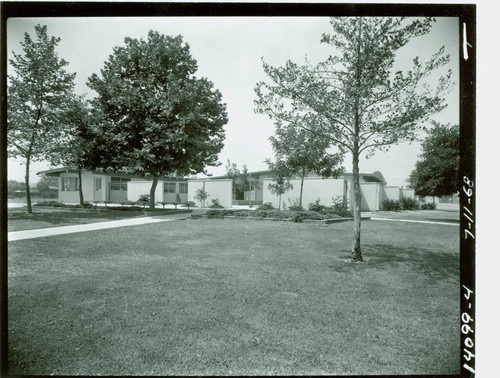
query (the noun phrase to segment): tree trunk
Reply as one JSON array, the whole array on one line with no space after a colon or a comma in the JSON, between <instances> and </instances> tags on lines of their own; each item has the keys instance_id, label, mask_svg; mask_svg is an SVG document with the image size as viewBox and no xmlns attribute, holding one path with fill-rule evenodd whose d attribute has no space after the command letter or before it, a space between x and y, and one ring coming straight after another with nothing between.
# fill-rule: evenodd
<instances>
[{"instance_id":1,"label":"tree trunk","mask_svg":"<svg viewBox=\"0 0 500 378\"><path fill-rule=\"evenodd\" d=\"M26 199L27 203L27 211L30 215L32 212L31 195L30 191L29 178L29 174L30 160L31 156L28 154L26 158L25 180Z\"/></svg>"},{"instance_id":2,"label":"tree trunk","mask_svg":"<svg viewBox=\"0 0 500 378\"><path fill-rule=\"evenodd\" d=\"M251 202L252 187L252 183L253 182L249 181L249 190L248 194L249 198L249 205L250 209L252 207Z\"/></svg>"},{"instance_id":3,"label":"tree trunk","mask_svg":"<svg viewBox=\"0 0 500 378\"><path fill-rule=\"evenodd\" d=\"M363 261L361 253L360 243L361 235L361 192L359 178L359 156L360 152L359 139L360 129L359 98L359 94L357 94L355 99L354 108L354 136L352 153L353 173L354 208L353 210L354 220L353 233L352 256L352 261ZM361 52L360 54L361 36L361 30L362 17L359 18L358 33L358 38L357 53L358 59L356 73L356 89L359 90L361 83L361 64L359 63Z\"/></svg>"},{"instance_id":4,"label":"tree trunk","mask_svg":"<svg viewBox=\"0 0 500 378\"><path fill-rule=\"evenodd\" d=\"M354 217L353 236L352 253L352 257L353 261L363 261L361 253L360 243L361 233L361 194L359 178L359 152L353 153L353 180L354 202L353 213Z\"/></svg>"},{"instance_id":5,"label":"tree trunk","mask_svg":"<svg viewBox=\"0 0 500 378\"><path fill-rule=\"evenodd\" d=\"M84 205L84 201L82 183L82 175L81 168L78 168L78 185L79 195L80 205L82 206Z\"/></svg>"},{"instance_id":6,"label":"tree trunk","mask_svg":"<svg viewBox=\"0 0 500 378\"><path fill-rule=\"evenodd\" d=\"M299 209L302 210L302 203L303 191L303 187L305 174L305 170L303 167L302 171L301 180L300 192L299 199Z\"/></svg>"},{"instance_id":7,"label":"tree trunk","mask_svg":"<svg viewBox=\"0 0 500 378\"><path fill-rule=\"evenodd\" d=\"M157 176L153 176L153 181L150 190L150 201L149 208L152 210L156 209L155 208L155 193L158 181Z\"/></svg>"},{"instance_id":8,"label":"tree trunk","mask_svg":"<svg viewBox=\"0 0 500 378\"><path fill-rule=\"evenodd\" d=\"M279 209L278 209L280 213L281 209L281 193L279 196Z\"/></svg>"}]
</instances>

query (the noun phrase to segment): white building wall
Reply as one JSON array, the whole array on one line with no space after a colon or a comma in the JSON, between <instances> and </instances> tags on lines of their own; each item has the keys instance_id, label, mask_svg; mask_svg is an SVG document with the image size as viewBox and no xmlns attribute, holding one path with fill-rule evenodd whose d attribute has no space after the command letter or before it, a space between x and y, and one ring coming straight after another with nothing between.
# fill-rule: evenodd
<instances>
[{"instance_id":1,"label":"white building wall","mask_svg":"<svg viewBox=\"0 0 500 378\"><path fill-rule=\"evenodd\" d=\"M302 201L302 206L306 211L309 204L320 198L320 204L327 206L331 206L333 202L332 198L344 195L344 179L325 179L313 177L306 177L304 181ZM293 179L289 182L293 185L293 188L282 195L282 209L284 203L287 207L291 204L298 203L300 192L301 179ZM270 178L263 178L263 203L270 202L277 208L279 207L279 196L272 193L268 187L274 181Z\"/></svg>"},{"instance_id":2,"label":"white building wall","mask_svg":"<svg viewBox=\"0 0 500 378\"><path fill-rule=\"evenodd\" d=\"M59 177L59 194L58 201L62 203L72 203L79 204L80 202L78 188L78 173L61 173ZM93 202L93 193L94 187L93 176L91 172L86 171L82 171L82 190L84 198L84 201ZM77 178L77 191L62 191L62 179L68 177L72 177Z\"/></svg>"},{"instance_id":3,"label":"white building wall","mask_svg":"<svg viewBox=\"0 0 500 378\"><path fill-rule=\"evenodd\" d=\"M207 207L212 204L212 199L218 199L221 205L225 208L232 208L232 179L218 179L214 180L206 179L196 179L194 180L188 180L188 201L192 201L196 203L197 206L200 206L199 202L195 199L196 191L204 187L209 196L205 202L205 206Z\"/></svg>"},{"instance_id":4,"label":"white building wall","mask_svg":"<svg viewBox=\"0 0 500 378\"><path fill-rule=\"evenodd\" d=\"M152 183L152 181L138 180L132 180L127 183L127 200L134 202L138 200L141 195L149 195ZM163 202L163 181L159 180L157 186L155 190L155 202Z\"/></svg>"},{"instance_id":5,"label":"white building wall","mask_svg":"<svg viewBox=\"0 0 500 378\"><path fill-rule=\"evenodd\" d=\"M379 211L382 199L382 187L381 183L360 183L361 193L361 211Z\"/></svg>"},{"instance_id":6,"label":"white building wall","mask_svg":"<svg viewBox=\"0 0 500 378\"><path fill-rule=\"evenodd\" d=\"M382 199L383 200L395 200L395 201L400 199L400 188L396 186L387 186L383 188Z\"/></svg>"},{"instance_id":7,"label":"white building wall","mask_svg":"<svg viewBox=\"0 0 500 378\"><path fill-rule=\"evenodd\" d=\"M401 189L401 194L403 197L410 198L415 198L415 194L414 189L410 189L408 188L406 189Z\"/></svg>"}]
</instances>

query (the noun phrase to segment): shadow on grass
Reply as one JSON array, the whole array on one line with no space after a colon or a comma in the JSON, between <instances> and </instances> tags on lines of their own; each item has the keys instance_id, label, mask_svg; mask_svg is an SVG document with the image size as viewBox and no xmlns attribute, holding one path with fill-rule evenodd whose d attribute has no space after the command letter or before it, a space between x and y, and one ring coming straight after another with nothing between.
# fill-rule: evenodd
<instances>
[{"instance_id":1,"label":"shadow on grass","mask_svg":"<svg viewBox=\"0 0 500 378\"><path fill-rule=\"evenodd\" d=\"M350 251L344 250L340 260L347 262L344 264L338 264L330 267L343 272L350 270L354 267L365 270L378 269L402 269L409 272L416 272L421 273L433 282L441 281L445 279L459 279L460 264L459 253L451 253L438 250L429 250L424 248L408 247L397 247L387 244L362 245L362 251L364 262L360 263L350 263L351 255Z\"/></svg>"}]
</instances>

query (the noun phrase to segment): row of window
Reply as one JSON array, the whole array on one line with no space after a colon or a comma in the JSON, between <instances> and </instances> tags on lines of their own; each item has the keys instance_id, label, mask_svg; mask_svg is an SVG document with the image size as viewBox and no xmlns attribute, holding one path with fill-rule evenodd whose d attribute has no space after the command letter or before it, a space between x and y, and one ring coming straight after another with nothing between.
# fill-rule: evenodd
<instances>
[{"instance_id":1,"label":"row of window","mask_svg":"<svg viewBox=\"0 0 500 378\"><path fill-rule=\"evenodd\" d=\"M129 178L113 177L111 177L111 179L110 190L117 191L126 191L127 189L127 184L130 180Z\"/></svg>"},{"instance_id":2,"label":"row of window","mask_svg":"<svg viewBox=\"0 0 500 378\"><path fill-rule=\"evenodd\" d=\"M177 193L176 188L177 183L165 183L164 186L164 192L167 193L174 193L187 194L188 192L188 188L187 183L178 183L179 187L179 189Z\"/></svg>"},{"instance_id":3,"label":"row of window","mask_svg":"<svg viewBox=\"0 0 500 378\"><path fill-rule=\"evenodd\" d=\"M168 182L164 184L164 193L176 193L187 194L188 190L187 183L178 183L178 192L176 189L177 183L173 182ZM129 178L111 177L110 190L117 191L127 191L127 184L130 180ZM62 180L62 191L77 191L77 177L63 177ZM95 183L95 190L98 191L102 189L102 183L101 178L96 178Z\"/></svg>"}]
</instances>

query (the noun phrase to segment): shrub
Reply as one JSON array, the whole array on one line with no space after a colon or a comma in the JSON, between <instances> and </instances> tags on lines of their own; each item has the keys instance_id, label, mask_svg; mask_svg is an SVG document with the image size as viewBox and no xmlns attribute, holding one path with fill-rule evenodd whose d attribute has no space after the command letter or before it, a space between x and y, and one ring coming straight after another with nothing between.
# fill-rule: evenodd
<instances>
[{"instance_id":1,"label":"shrub","mask_svg":"<svg viewBox=\"0 0 500 378\"><path fill-rule=\"evenodd\" d=\"M257 206L257 210L273 210L275 209L271 202L268 202L264 203L265 204L259 206L258 208Z\"/></svg>"},{"instance_id":2,"label":"shrub","mask_svg":"<svg viewBox=\"0 0 500 378\"><path fill-rule=\"evenodd\" d=\"M140 195L138 201L137 199L136 204L142 205L144 209L147 203L148 205L150 201L150 195L148 194L142 194L144 195Z\"/></svg>"},{"instance_id":3,"label":"shrub","mask_svg":"<svg viewBox=\"0 0 500 378\"><path fill-rule=\"evenodd\" d=\"M409 197L401 197L399 201L400 203L401 208L404 210L415 210L419 209L419 203L416 199Z\"/></svg>"},{"instance_id":4,"label":"shrub","mask_svg":"<svg viewBox=\"0 0 500 378\"><path fill-rule=\"evenodd\" d=\"M293 211L301 211L302 209L300 205L299 207L299 201L296 197L292 202L289 197L288 200L289 204L288 209L288 210ZM283 206L284 210L286 209L285 205Z\"/></svg>"},{"instance_id":5,"label":"shrub","mask_svg":"<svg viewBox=\"0 0 500 378\"><path fill-rule=\"evenodd\" d=\"M401 210L401 205L399 201L397 200L384 200L382 203L382 210L385 211L397 211Z\"/></svg>"},{"instance_id":6,"label":"shrub","mask_svg":"<svg viewBox=\"0 0 500 378\"><path fill-rule=\"evenodd\" d=\"M436 208L436 204L434 203L425 203L425 202L421 204L420 207L423 210L435 210Z\"/></svg>"},{"instance_id":7,"label":"shrub","mask_svg":"<svg viewBox=\"0 0 500 378\"><path fill-rule=\"evenodd\" d=\"M320 198L317 199L317 200L311 203L309 203L308 207L309 211L313 211L318 212L326 210L328 208L325 206L320 204Z\"/></svg>"},{"instance_id":8,"label":"shrub","mask_svg":"<svg viewBox=\"0 0 500 378\"><path fill-rule=\"evenodd\" d=\"M210 208L223 208L223 206L222 206L217 198L215 198L210 201L212 201L212 205L208 206Z\"/></svg>"},{"instance_id":9,"label":"shrub","mask_svg":"<svg viewBox=\"0 0 500 378\"><path fill-rule=\"evenodd\" d=\"M340 195L337 196L332 198L332 200L333 204L331 209L335 211L342 212L348 212L348 208L344 196Z\"/></svg>"},{"instance_id":10,"label":"shrub","mask_svg":"<svg viewBox=\"0 0 500 378\"><path fill-rule=\"evenodd\" d=\"M65 207L65 204L60 203L56 201L47 201L43 202L39 202L33 205L34 206L40 206L57 207Z\"/></svg>"}]
</instances>

